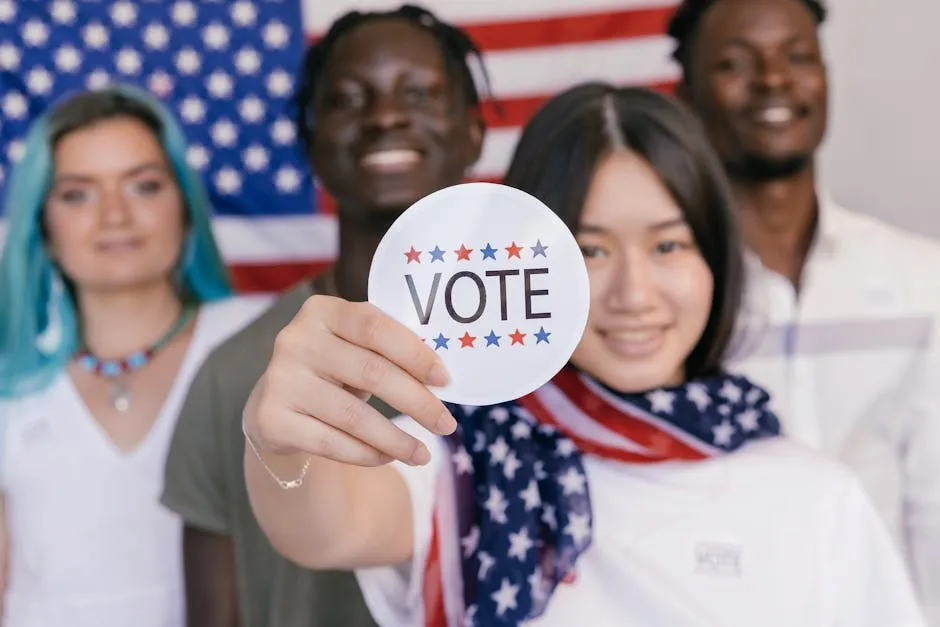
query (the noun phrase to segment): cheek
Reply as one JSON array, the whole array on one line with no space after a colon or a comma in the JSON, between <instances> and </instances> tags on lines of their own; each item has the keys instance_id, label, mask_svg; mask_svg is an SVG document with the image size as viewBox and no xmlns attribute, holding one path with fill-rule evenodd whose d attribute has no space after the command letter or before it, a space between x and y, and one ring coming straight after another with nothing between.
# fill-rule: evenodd
<instances>
[{"instance_id":1,"label":"cheek","mask_svg":"<svg viewBox=\"0 0 940 627\"><path fill-rule=\"evenodd\" d=\"M714 289L713 277L704 259L697 255L691 255L671 269L662 279L661 283L663 294L672 307L677 321L684 332L696 335L695 342L704 329L710 313Z\"/></svg>"},{"instance_id":2,"label":"cheek","mask_svg":"<svg viewBox=\"0 0 940 627\"><path fill-rule=\"evenodd\" d=\"M82 248L94 229L96 221L92 211L86 211L61 208L48 208L45 213L44 222L47 240L47 246L51 254L61 263L68 263L69 258L80 252Z\"/></svg>"},{"instance_id":3,"label":"cheek","mask_svg":"<svg viewBox=\"0 0 940 627\"><path fill-rule=\"evenodd\" d=\"M705 98L710 104L713 113L720 115L730 111L735 111L746 98L746 81L738 77L723 75L718 75L711 78L709 82L708 93Z\"/></svg>"},{"instance_id":4,"label":"cheek","mask_svg":"<svg viewBox=\"0 0 940 627\"><path fill-rule=\"evenodd\" d=\"M590 304L589 317L588 322L589 326L595 317L601 315L604 310L605 304L605 297L611 287L611 283L614 279L614 264L608 259L601 259L597 260L591 259L585 259L589 282Z\"/></svg>"},{"instance_id":5,"label":"cheek","mask_svg":"<svg viewBox=\"0 0 940 627\"><path fill-rule=\"evenodd\" d=\"M188 220L187 217L187 211L181 198L178 196L170 202L167 208L167 217L163 222L163 231L168 239L171 239L179 245L181 243L185 233Z\"/></svg>"}]
</instances>

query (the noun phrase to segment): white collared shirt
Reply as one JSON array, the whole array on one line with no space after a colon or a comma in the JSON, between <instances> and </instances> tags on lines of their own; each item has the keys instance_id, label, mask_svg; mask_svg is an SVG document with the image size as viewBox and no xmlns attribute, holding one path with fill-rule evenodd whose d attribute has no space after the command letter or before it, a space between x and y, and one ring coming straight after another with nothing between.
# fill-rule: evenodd
<instances>
[{"instance_id":1,"label":"white collared shirt","mask_svg":"<svg viewBox=\"0 0 940 627\"><path fill-rule=\"evenodd\" d=\"M768 389L787 435L844 462L857 473L908 562L932 626L940 626L940 334L940 244L864 215L850 212L827 200L821 200L816 240L805 265L799 295L787 278L764 268L754 254L747 254L748 295L736 352L729 364L730 371L743 373Z\"/></svg>"}]
</instances>

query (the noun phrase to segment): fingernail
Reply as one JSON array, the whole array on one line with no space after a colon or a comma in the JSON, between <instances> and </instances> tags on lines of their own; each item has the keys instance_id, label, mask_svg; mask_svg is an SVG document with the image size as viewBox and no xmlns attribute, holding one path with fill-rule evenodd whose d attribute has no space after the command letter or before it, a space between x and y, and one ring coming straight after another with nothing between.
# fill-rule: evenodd
<instances>
[{"instance_id":1,"label":"fingernail","mask_svg":"<svg viewBox=\"0 0 940 627\"><path fill-rule=\"evenodd\" d=\"M430 453L426 447L422 444L419 444L418 448L416 449L411 458L410 463L417 466L422 466L426 464L430 461Z\"/></svg>"},{"instance_id":2,"label":"fingernail","mask_svg":"<svg viewBox=\"0 0 940 627\"><path fill-rule=\"evenodd\" d=\"M435 432L441 435L448 435L454 432L457 427L457 422L450 412L445 408L439 417L435 426Z\"/></svg>"},{"instance_id":3,"label":"fingernail","mask_svg":"<svg viewBox=\"0 0 940 627\"><path fill-rule=\"evenodd\" d=\"M428 383L433 386L438 386L438 387L446 385L449 381L449 376L445 367L440 363L436 363L431 370L428 377Z\"/></svg>"}]
</instances>

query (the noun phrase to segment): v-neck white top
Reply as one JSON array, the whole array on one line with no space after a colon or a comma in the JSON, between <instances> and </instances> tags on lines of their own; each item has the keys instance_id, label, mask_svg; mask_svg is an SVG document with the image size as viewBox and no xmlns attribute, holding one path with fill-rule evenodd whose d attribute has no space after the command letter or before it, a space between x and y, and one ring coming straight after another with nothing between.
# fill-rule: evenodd
<instances>
[{"instance_id":1,"label":"v-neck white top","mask_svg":"<svg viewBox=\"0 0 940 627\"><path fill-rule=\"evenodd\" d=\"M70 379L64 372L49 388L39 394L9 402L0 402L0 488L5 498L9 561L2 627L183 627L185 615L180 519L159 504L168 445L186 392L201 363L212 349L259 315L270 303L268 296L235 298L201 307L190 344L159 415L141 443L132 452L121 452L90 413Z\"/></svg>"}]
</instances>

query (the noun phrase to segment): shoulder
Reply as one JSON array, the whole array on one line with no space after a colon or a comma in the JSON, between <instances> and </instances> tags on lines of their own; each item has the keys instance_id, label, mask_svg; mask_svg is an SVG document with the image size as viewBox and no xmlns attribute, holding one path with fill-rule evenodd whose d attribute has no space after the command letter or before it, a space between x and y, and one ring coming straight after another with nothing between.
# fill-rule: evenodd
<instances>
[{"instance_id":1,"label":"shoulder","mask_svg":"<svg viewBox=\"0 0 940 627\"><path fill-rule=\"evenodd\" d=\"M200 316L208 333L217 338L224 340L236 333L257 318L275 302L275 296L267 294L258 295L245 295L235 296L203 304L200 311Z\"/></svg>"},{"instance_id":2,"label":"shoulder","mask_svg":"<svg viewBox=\"0 0 940 627\"><path fill-rule=\"evenodd\" d=\"M289 323L312 293L309 288L299 287L276 297L267 296L263 306L258 300L241 305L243 311L254 310L255 315L247 318L242 325L214 350L207 361L217 365L236 359L253 358L252 352L267 347L267 351L263 351L261 356L265 358L270 352L275 338L280 330Z\"/></svg>"},{"instance_id":3,"label":"shoulder","mask_svg":"<svg viewBox=\"0 0 940 627\"><path fill-rule=\"evenodd\" d=\"M751 486L760 486L769 498L783 497L833 503L832 498L837 495L844 498L860 489L859 481L853 473L840 462L784 436L752 441L733 454L725 456L730 476L738 478L741 482Z\"/></svg>"},{"instance_id":4,"label":"shoulder","mask_svg":"<svg viewBox=\"0 0 940 627\"><path fill-rule=\"evenodd\" d=\"M257 300L245 304L242 313L252 309L257 313L254 317L247 320L222 338L204 360L197 378L203 388L225 391L226 403L237 405L239 401L244 401L268 364L277 334L291 320L311 293L309 289L298 287L268 302L266 308Z\"/></svg>"},{"instance_id":5,"label":"shoulder","mask_svg":"<svg viewBox=\"0 0 940 627\"><path fill-rule=\"evenodd\" d=\"M60 392L64 375L59 375L43 390L30 394L14 398L0 398L0 423L5 427L15 422L21 422L24 417L46 413L53 411L58 413L70 409L64 406L66 400Z\"/></svg>"},{"instance_id":6,"label":"shoulder","mask_svg":"<svg viewBox=\"0 0 940 627\"><path fill-rule=\"evenodd\" d=\"M930 237L903 228L878 217L847 209L835 203L827 203L825 210L836 232L858 251L872 253L870 247L874 246L878 251L891 254L894 258L887 260L892 263L913 264L922 269L934 264L940 264L940 242Z\"/></svg>"}]
</instances>

